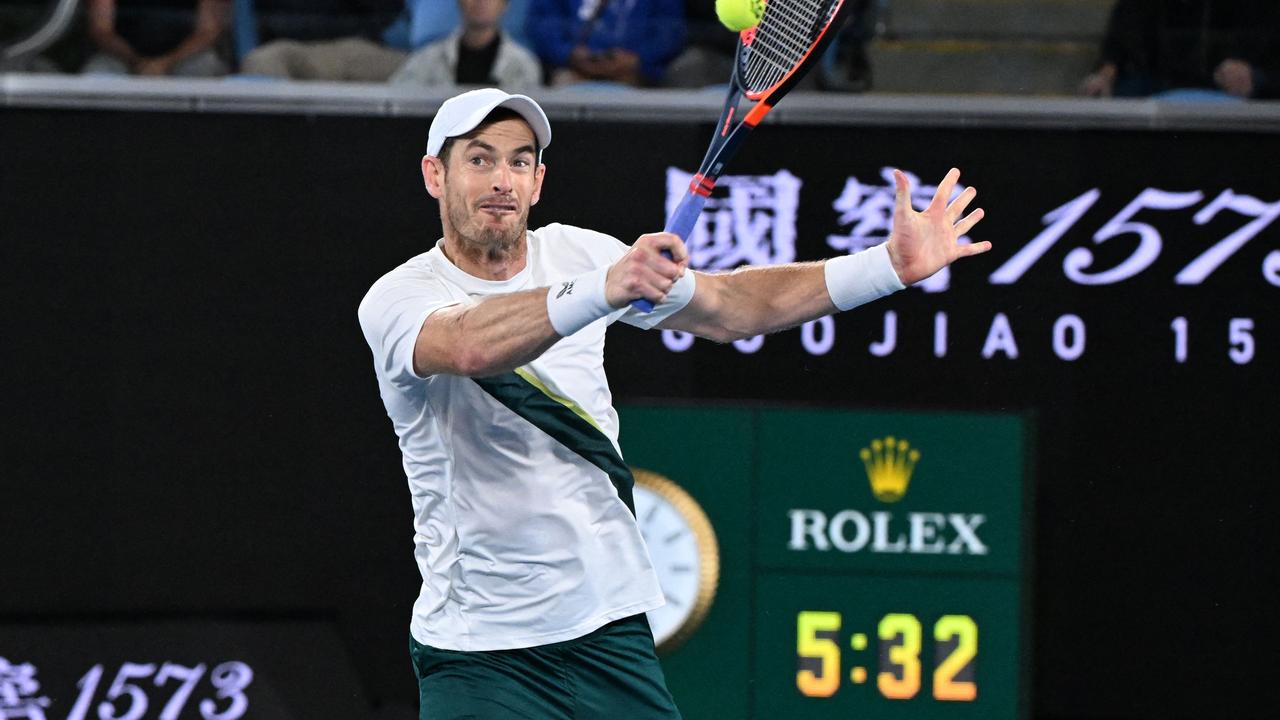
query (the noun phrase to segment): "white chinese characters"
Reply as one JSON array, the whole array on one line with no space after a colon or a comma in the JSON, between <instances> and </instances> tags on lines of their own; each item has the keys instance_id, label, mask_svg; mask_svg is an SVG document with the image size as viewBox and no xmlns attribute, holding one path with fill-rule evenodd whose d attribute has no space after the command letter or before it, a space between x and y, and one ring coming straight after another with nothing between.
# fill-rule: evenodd
<instances>
[{"instance_id":1,"label":"white chinese characters","mask_svg":"<svg viewBox=\"0 0 1280 720\"><path fill-rule=\"evenodd\" d=\"M30 663L14 664L0 656L0 720L23 718L30 720L47 720L44 710L50 703L49 698L35 695L40 691L40 684L35 678L37 668Z\"/></svg>"},{"instance_id":2,"label":"white chinese characters","mask_svg":"<svg viewBox=\"0 0 1280 720\"><path fill-rule=\"evenodd\" d=\"M691 266L699 270L731 269L746 264L763 265L793 262L795 258L797 212L802 181L786 169L772 175L754 176L722 176L717 183L717 191L708 199L701 215L685 242L689 249ZM668 218L673 214L693 176L676 168L668 168L666 211Z\"/></svg>"}]
</instances>

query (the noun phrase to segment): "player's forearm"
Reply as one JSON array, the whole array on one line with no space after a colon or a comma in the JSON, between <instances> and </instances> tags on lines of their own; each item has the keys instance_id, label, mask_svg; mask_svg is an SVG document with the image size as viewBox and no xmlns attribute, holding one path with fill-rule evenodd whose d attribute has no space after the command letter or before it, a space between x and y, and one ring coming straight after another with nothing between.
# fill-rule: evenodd
<instances>
[{"instance_id":1,"label":"player's forearm","mask_svg":"<svg viewBox=\"0 0 1280 720\"><path fill-rule=\"evenodd\" d=\"M784 265L742 268L729 273L700 276L698 288L714 294L715 298L702 328L694 333L722 342L780 331L838 311L825 287L823 263L800 263Z\"/></svg>"},{"instance_id":2,"label":"player's forearm","mask_svg":"<svg viewBox=\"0 0 1280 720\"><path fill-rule=\"evenodd\" d=\"M547 307L547 288L489 297L473 305L445 308L433 314L422 327L415 345L413 370L422 377L442 373L473 377L482 377L508 371L534 360L561 338L550 322Z\"/></svg>"},{"instance_id":3,"label":"player's forearm","mask_svg":"<svg viewBox=\"0 0 1280 720\"><path fill-rule=\"evenodd\" d=\"M859 253L822 262L746 268L720 275L699 275L694 298L686 310L662 324L664 328L683 330L721 342L779 331L843 310L847 310L904 288L886 246L879 246Z\"/></svg>"}]
</instances>

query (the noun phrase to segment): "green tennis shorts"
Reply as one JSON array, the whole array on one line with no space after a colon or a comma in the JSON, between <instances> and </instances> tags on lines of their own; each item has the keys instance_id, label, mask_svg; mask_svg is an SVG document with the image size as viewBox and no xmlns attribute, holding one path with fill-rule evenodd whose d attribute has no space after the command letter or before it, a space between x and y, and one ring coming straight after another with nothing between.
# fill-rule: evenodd
<instances>
[{"instance_id":1,"label":"green tennis shorts","mask_svg":"<svg viewBox=\"0 0 1280 720\"><path fill-rule=\"evenodd\" d=\"M646 616L642 614L615 621L583 637L549 645L512 650L472 652L446 650L425 646L411 638L411 655L419 687L420 720L508 720L512 718L538 720L680 720L680 714L665 683Z\"/></svg>"}]
</instances>

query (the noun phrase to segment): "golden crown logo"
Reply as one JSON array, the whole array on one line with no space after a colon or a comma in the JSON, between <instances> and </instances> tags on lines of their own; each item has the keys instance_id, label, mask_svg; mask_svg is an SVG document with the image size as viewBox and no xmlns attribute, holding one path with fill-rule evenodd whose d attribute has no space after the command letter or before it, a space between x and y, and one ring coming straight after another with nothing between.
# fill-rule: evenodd
<instances>
[{"instance_id":1,"label":"golden crown logo","mask_svg":"<svg viewBox=\"0 0 1280 720\"><path fill-rule=\"evenodd\" d=\"M859 454L864 463L873 494L879 500L886 503L899 501L906 493L911 476L921 455L918 450L911 448L907 440L888 436L882 439L872 439L869 448L863 448Z\"/></svg>"}]
</instances>

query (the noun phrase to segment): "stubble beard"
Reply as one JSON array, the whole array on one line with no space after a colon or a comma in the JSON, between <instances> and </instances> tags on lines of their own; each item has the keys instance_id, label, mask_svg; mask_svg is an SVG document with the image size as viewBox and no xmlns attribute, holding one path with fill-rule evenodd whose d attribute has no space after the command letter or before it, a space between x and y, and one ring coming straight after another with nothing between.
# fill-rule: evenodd
<instances>
[{"instance_id":1,"label":"stubble beard","mask_svg":"<svg viewBox=\"0 0 1280 720\"><path fill-rule=\"evenodd\" d=\"M469 206L464 197L450 193L447 213L450 225L459 244L459 252L473 261L489 263L498 263L509 259L524 249L522 244L527 231L528 209L524 209L514 227L509 229L487 226L474 219L474 214L468 212ZM475 214L482 213L476 209Z\"/></svg>"}]
</instances>

